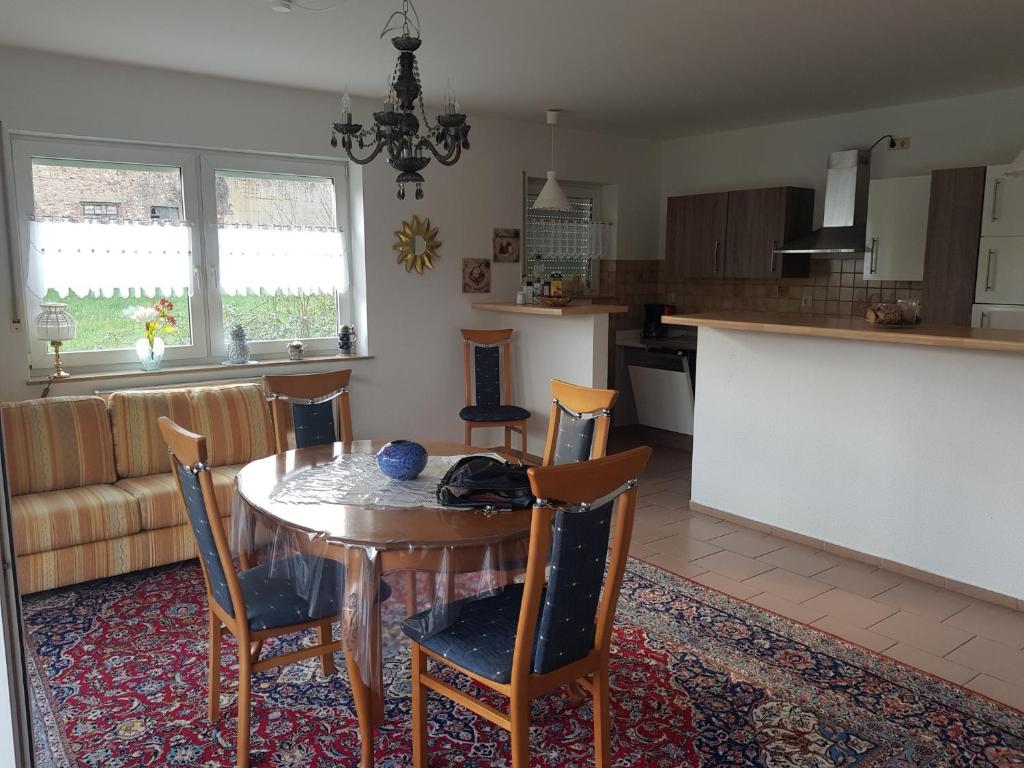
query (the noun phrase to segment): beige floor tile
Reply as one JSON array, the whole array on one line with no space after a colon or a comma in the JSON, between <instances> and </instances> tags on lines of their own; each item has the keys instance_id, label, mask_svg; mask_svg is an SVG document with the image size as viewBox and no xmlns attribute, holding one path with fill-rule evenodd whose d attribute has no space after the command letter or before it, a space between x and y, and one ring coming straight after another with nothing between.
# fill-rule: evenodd
<instances>
[{"instance_id":1,"label":"beige floor tile","mask_svg":"<svg viewBox=\"0 0 1024 768\"><path fill-rule=\"evenodd\" d=\"M976 637L945 656L948 660L974 669L1011 684L1024 687L1024 652L982 637Z\"/></svg>"},{"instance_id":2,"label":"beige floor tile","mask_svg":"<svg viewBox=\"0 0 1024 768\"><path fill-rule=\"evenodd\" d=\"M693 577L693 580L724 593L742 600L747 600L758 593L756 588L750 586L743 582L735 580L711 571Z\"/></svg>"},{"instance_id":3,"label":"beige floor tile","mask_svg":"<svg viewBox=\"0 0 1024 768\"><path fill-rule=\"evenodd\" d=\"M828 585L790 572L781 568L777 568L746 580L750 585L759 587L765 592L794 603L801 603L832 588Z\"/></svg>"},{"instance_id":4,"label":"beige floor tile","mask_svg":"<svg viewBox=\"0 0 1024 768\"><path fill-rule=\"evenodd\" d=\"M684 558L665 553L660 553L647 558L648 562L658 567L687 578L693 578L708 572L705 568L698 567Z\"/></svg>"},{"instance_id":5,"label":"beige floor tile","mask_svg":"<svg viewBox=\"0 0 1024 768\"><path fill-rule=\"evenodd\" d=\"M696 564L699 567L705 567L710 570L737 581L741 581L772 569L772 565L726 550L724 550L700 559Z\"/></svg>"},{"instance_id":6,"label":"beige floor tile","mask_svg":"<svg viewBox=\"0 0 1024 768\"><path fill-rule=\"evenodd\" d=\"M870 630L938 656L945 656L951 651L970 640L974 635L961 629L936 622L907 611L901 611L869 627Z\"/></svg>"},{"instance_id":7,"label":"beige floor tile","mask_svg":"<svg viewBox=\"0 0 1024 768\"><path fill-rule=\"evenodd\" d=\"M689 494L670 490L661 490L651 493L642 495L644 502L656 504L668 508L689 510Z\"/></svg>"},{"instance_id":8,"label":"beige floor tile","mask_svg":"<svg viewBox=\"0 0 1024 768\"><path fill-rule=\"evenodd\" d=\"M824 617L820 609L816 610L768 592L764 592L750 598L750 602L775 613L808 625ZM744 583L752 583L752 579Z\"/></svg>"},{"instance_id":9,"label":"beige floor tile","mask_svg":"<svg viewBox=\"0 0 1024 768\"><path fill-rule=\"evenodd\" d=\"M681 534L676 534L665 539L658 540L650 546L656 548L660 554L672 557L686 562L696 560L723 550L712 542L706 542L696 539L692 539Z\"/></svg>"},{"instance_id":10,"label":"beige floor tile","mask_svg":"<svg viewBox=\"0 0 1024 768\"><path fill-rule=\"evenodd\" d=\"M707 541L723 536L738 530L738 526L717 520L701 513L690 513L690 517L679 522L669 524L674 530L691 538Z\"/></svg>"},{"instance_id":11,"label":"beige floor tile","mask_svg":"<svg viewBox=\"0 0 1024 768\"><path fill-rule=\"evenodd\" d=\"M944 658L933 655L909 645L899 643L886 650L885 655L918 669L932 674L959 685L963 685L968 681L977 676L977 670L967 667Z\"/></svg>"},{"instance_id":12,"label":"beige floor tile","mask_svg":"<svg viewBox=\"0 0 1024 768\"><path fill-rule=\"evenodd\" d=\"M643 544L637 544L636 542L632 542L628 553L632 557L643 560L647 560L650 556L658 554L658 550L651 545Z\"/></svg>"},{"instance_id":13,"label":"beige floor tile","mask_svg":"<svg viewBox=\"0 0 1024 768\"><path fill-rule=\"evenodd\" d=\"M917 580L907 578L898 585L876 596L877 601L908 610L920 616L941 621L964 609L972 602L970 598Z\"/></svg>"},{"instance_id":14,"label":"beige floor tile","mask_svg":"<svg viewBox=\"0 0 1024 768\"><path fill-rule=\"evenodd\" d=\"M809 577L835 566L840 562L840 558L830 553L799 544L787 542L785 547L763 555L758 558L777 567L802 576Z\"/></svg>"},{"instance_id":15,"label":"beige floor tile","mask_svg":"<svg viewBox=\"0 0 1024 768\"><path fill-rule=\"evenodd\" d=\"M781 549L787 545L786 541L777 537L767 535L754 531L742 529L716 539L716 544L726 549L751 558L755 558L773 551Z\"/></svg>"},{"instance_id":16,"label":"beige floor tile","mask_svg":"<svg viewBox=\"0 0 1024 768\"><path fill-rule=\"evenodd\" d=\"M902 582L903 577L855 561L843 560L839 565L814 575L815 579L852 593L871 598L896 586Z\"/></svg>"},{"instance_id":17,"label":"beige floor tile","mask_svg":"<svg viewBox=\"0 0 1024 768\"><path fill-rule=\"evenodd\" d=\"M853 626L831 616L827 616L814 622L812 626L872 651L881 652L896 644L895 640L878 634L869 630Z\"/></svg>"},{"instance_id":18,"label":"beige floor tile","mask_svg":"<svg viewBox=\"0 0 1024 768\"><path fill-rule=\"evenodd\" d=\"M846 623L862 628L866 628L897 612L897 608L876 602L868 598L836 588L810 599L805 603L812 609L822 609L824 615L828 615Z\"/></svg>"},{"instance_id":19,"label":"beige floor tile","mask_svg":"<svg viewBox=\"0 0 1024 768\"><path fill-rule=\"evenodd\" d=\"M1024 687L1015 686L987 675L982 674L967 683L966 687L999 702L1015 708L1024 712Z\"/></svg>"},{"instance_id":20,"label":"beige floor tile","mask_svg":"<svg viewBox=\"0 0 1024 768\"><path fill-rule=\"evenodd\" d=\"M1024 612L1017 611L986 603L974 603L963 610L946 619L944 623L1019 649L1024 647Z\"/></svg>"},{"instance_id":21,"label":"beige floor tile","mask_svg":"<svg viewBox=\"0 0 1024 768\"><path fill-rule=\"evenodd\" d=\"M631 540L631 544L653 544L653 542L673 536L679 532L667 526L646 522L638 519L634 521Z\"/></svg>"},{"instance_id":22,"label":"beige floor tile","mask_svg":"<svg viewBox=\"0 0 1024 768\"><path fill-rule=\"evenodd\" d=\"M680 522L689 518L690 514L687 510L675 509L662 506L658 504L651 504L642 508L636 510L636 520L646 522L662 525L669 523Z\"/></svg>"}]
</instances>

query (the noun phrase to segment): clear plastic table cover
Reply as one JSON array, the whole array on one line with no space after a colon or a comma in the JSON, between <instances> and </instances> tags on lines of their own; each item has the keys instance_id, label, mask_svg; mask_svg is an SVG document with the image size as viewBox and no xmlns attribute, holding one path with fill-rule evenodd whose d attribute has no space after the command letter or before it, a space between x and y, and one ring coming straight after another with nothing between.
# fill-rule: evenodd
<instances>
[{"instance_id":1,"label":"clear plastic table cover","mask_svg":"<svg viewBox=\"0 0 1024 768\"><path fill-rule=\"evenodd\" d=\"M456 621L461 601L491 595L518 577L525 564L528 545L528 516L509 526L510 515L525 514L439 507L435 494L440 478L461 455L431 456L423 473L414 481L394 481L380 473L373 453L348 453L290 471L279 462L256 492L246 473L255 476L255 463L242 469L237 482L252 506L235 490L231 520L231 546L246 564L268 569L271 578L287 579L307 602L311 614L326 605L338 606L346 654L353 656L363 682L379 693L382 658L405 644L401 623L408 619L429 636Z\"/></svg>"}]
</instances>

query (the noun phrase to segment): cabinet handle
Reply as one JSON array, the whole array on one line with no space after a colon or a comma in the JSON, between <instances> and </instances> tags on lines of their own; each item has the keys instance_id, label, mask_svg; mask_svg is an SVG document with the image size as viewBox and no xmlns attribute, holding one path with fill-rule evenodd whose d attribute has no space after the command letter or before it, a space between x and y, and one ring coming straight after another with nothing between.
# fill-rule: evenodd
<instances>
[{"instance_id":1,"label":"cabinet handle","mask_svg":"<svg viewBox=\"0 0 1024 768\"><path fill-rule=\"evenodd\" d=\"M713 256L713 274L717 274L719 270L718 271L719 251L719 241L715 239L714 243Z\"/></svg>"},{"instance_id":2,"label":"cabinet handle","mask_svg":"<svg viewBox=\"0 0 1024 768\"><path fill-rule=\"evenodd\" d=\"M869 265L869 270L872 275L877 273L878 238L876 237L872 239L871 255Z\"/></svg>"},{"instance_id":3,"label":"cabinet handle","mask_svg":"<svg viewBox=\"0 0 1024 768\"><path fill-rule=\"evenodd\" d=\"M773 274L775 270L776 259L776 255L775 250L777 247L777 240L772 240L771 246L771 250L769 268L769 272Z\"/></svg>"},{"instance_id":4,"label":"cabinet handle","mask_svg":"<svg viewBox=\"0 0 1024 768\"><path fill-rule=\"evenodd\" d=\"M996 249L987 249L987 261L985 283L985 291L988 292L994 290L994 286L991 282L991 277L993 257Z\"/></svg>"},{"instance_id":5,"label":"cabinet handle","mask_svg":"<svg viewBox=\"0 0 1024 768\"><path fill-rule=\"evenodd\" d=\"M990 313L983 311L980 317L980 328L990 327L990 321L988 327L986 324L990 317Z\"/></svg>"},{"instance_id":6,"label":"cabinet handle","mask_svg":"<svg viewBox=\"0 0 1024 768\"><path fill-rule=\"evenodd\" d=\"M1001 180L997 178L994 181L992 199L991 222L996 222L998 219L997 207L999 187Z\"/></svg>"}]
</instances>

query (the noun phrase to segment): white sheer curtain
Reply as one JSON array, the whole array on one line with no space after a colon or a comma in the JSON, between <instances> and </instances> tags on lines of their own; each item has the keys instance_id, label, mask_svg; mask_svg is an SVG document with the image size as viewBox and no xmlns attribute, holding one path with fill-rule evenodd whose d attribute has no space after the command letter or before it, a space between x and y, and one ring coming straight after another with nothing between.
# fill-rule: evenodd
<instances>
[{"instance_id":1,"label":"white sheer curtain","mask_svg":"<svg viewBox=\"0 0 1024 768\"><path fill-rule=\"evenodd\" d=\"M263 290L271 293L279 291L287 295L322 293L345 293L348 289L349 276L344 251L342 232L338 229L324 228L221 224L218 229L218 243L220 266L220 288L227 294L236 295Z\"/></svg>"},{"instance_id":2,"label":"white sheer curtain","mask_svg":"<svg viewBox=\"0 0 1024 768\"><path fill-rule=\"evenodd\" d=\"M157 289L168 295L177 295L191 288L191 228L184 222L154 221L33 219L30 223L30 248L28 270L28 288L35 296L41 298L52 288L63 298L71 291L82 297L93 291L98 296L112 296L117 289L125 297L132 288L140 295L153 295Z\"/></svg>"}]
</instances>

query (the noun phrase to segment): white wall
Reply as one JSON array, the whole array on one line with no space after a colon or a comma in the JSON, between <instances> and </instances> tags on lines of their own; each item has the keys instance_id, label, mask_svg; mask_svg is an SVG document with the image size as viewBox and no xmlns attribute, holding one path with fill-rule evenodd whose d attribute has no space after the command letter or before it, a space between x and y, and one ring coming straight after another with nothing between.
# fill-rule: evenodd
<instances>
[{"instance_id":1,"label":"white wall","mask_svg":"<svg viewBox=\"0 0 1024 768\"><path fill-rule=\"evenodd\" d=\"M784 185L816 188L815 224L820 226L828 155L832 151L868 146L886 133L912 137L909 151L889 151L880 144L872 155L872 177L892 177L930 173L934 169L1008 163L1024 145L1024 88L1014 89L934 101L917 103L677 139L663 144L662 197L682 194ZM663 258L665 203L661 200L658 257Z\"/></svg>"},{"instance_id":2,"label":"white wall","mask_svg":"<svg viewBox=\"0 0 1024 768\"><path fill-rule=\"evenodd\" d=\"M382 158L363 169L367 313L364 332L375 360L354 362L354 427L357 436L455 439L463 434L457 413L462 404L462 351L457 329L486 323L469 305L475 300L511 300L519 280L519 265L495 264L491 296L461 294L461 258L490 256L493 227L521 227L521 172L542 177L548 165L549 137L540 104L535 125L472 116L471 149L454 168L427 167L424 201L395 199L394 172ZM309 155L331 155L329 126L339 111L339 96L0 48L0 119L8 129ZM617 230L619 258L651 258L656 247L660 150L656 143L559 129L558 168L565 178L618 185L619 206ZM440 227L441 259L433 272L411 276L395 263L392 232L415 212ZM40 388L26 386L25 339L8 328L11 312L9 291L0 289L0 400L36 396ZM117 382L76 382L72 380L54 393L81 393L116 386ZM356 114L368 115L375 104L356 102ZM548 371L532 370L527 375L546 381ZM438 94L443 83L426 82Z\"/></svg>"},{"instance_id":3,"label":"white wall","mask_svg":"<svg viewBox=\"0 0 1024 768\"><path fill-rule=\"evenodd\" d=\"M1024 377L1021 355L1013 354L728 331L700 328L692 500L711 507L1024 600L1024 576L1020 563L1020 542L1024 540L1022 449L1024 442L1024 410L1019 406Z\"/></svg>"}]
</instances>

